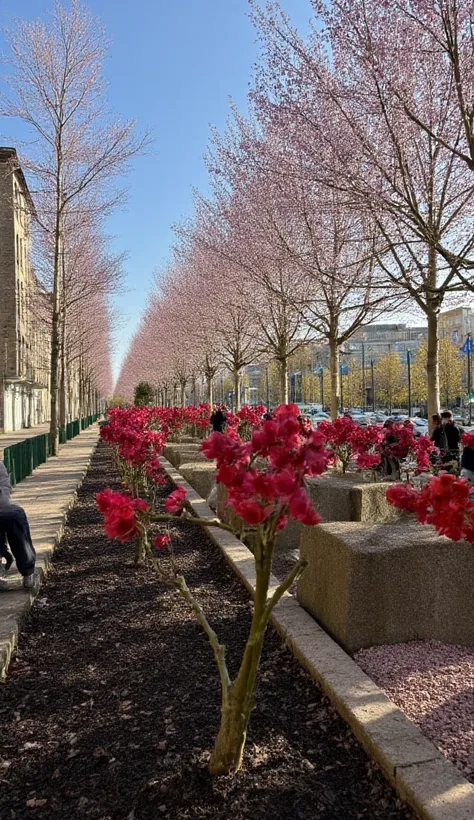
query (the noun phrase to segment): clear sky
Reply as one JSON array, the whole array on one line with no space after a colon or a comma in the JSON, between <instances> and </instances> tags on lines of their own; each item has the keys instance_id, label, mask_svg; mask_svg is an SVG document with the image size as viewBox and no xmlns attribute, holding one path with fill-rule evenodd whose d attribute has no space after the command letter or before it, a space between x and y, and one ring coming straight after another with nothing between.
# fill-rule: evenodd
<instances>
[{"instance_id":1,"label":"clear sky","mask_svg":"<svg viewBox=\"0 0 474 820\"><path fill-rule=\"evenodd\" d=\"M115 372L139 320L153 272L165 264L173 237L170 226L191 212L191 187L206 188L206 174L202 157L207 145L210 125L224 126L229 107L229 97L233 98L241 110L245 110L248 86L258 51L253 28L248 18L248 0L89 0L88 6L104 23L113 41L106 69L110 85L109 93L112 107L123 116L137 118L139 126L152 130L155 140L152 155L135 160L127 182L129 193L127 207L109 218L108 232L113 235L116 248L128 252L126 267L126 292L115 299L122 316L115 358ZM12 16L25 18L44 17L54 0L0 0L1 19L7 24ZM281 4L299 28L305 31L311 12L309 0L281 0ZM13 139L22 137L9 122L0 129Z\"/></svg>"}]
</instances>

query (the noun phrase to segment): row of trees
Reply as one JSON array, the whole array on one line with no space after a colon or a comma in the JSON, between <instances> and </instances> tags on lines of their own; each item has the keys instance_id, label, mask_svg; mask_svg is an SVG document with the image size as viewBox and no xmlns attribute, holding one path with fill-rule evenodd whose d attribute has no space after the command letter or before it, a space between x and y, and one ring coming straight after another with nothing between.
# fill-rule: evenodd
<instances>
[{"instance_id":1,"label":"row of trees","mask_svg":"<svg viewBox=\"0 0 474 820\"><path fill-rule=\"evenodd\" d=\"M81 412L86 406L91 390L105 397L111 394L111 316L110 297L120 284L122 276L122 258L111 253L109 240L104 231L104 220L123 195L115 186L116 177L125 170L130 159L144 148L148 138L136 136L134 122L118 120L109 114L102 66L109 45L103 26L76 0L66 6L57 1L48 22L18 20L6 36L10 51L10 72L6 78L8 90L1 103L2 115L24 122L28 132L29 146L21 157L35 204L35 243L34 259L36 273L48 295L48 312L42 321L48 324L50 337L51 435L53 454L58 450L58 427L66 422L68 386L73 378L79 379Z\"/></svg>"},{"instance_id":2,"label":"row of trees","mask_svg":"<svg viewBox=\"0 0 474 820\"><path fill-rule=\"evenodd\" d=\"M410 392L408 385L408 364L395 352L387 353L371 365L366 363L364 374L361 362L351 357L347 369L343 369L340 376L341 396L345 407L385 408L390 412L395 408L408 408L411 398L411 407L426 408L428 398L426 362L427 358L427 343L423 342L416 356L412 356L410 371ZM290 376L290 399L304 404L321 404L325 407L329 406L331 391L331 374L327 367L313 368L313 363L303 350L289 358L290 374L296 374L293 390ZM440 396L443 407L454 407L460 400L467 402L467 369L465 357L460 356L459 347L444 335L440 340L439 356ZM274 406L279 402L280 386L278 367L272 362L254 372L250 378L248 371L242 375L241 395L247 403L259 403ZM213 390L215 401L234 404L234 383L228 371L220 371L214 379ZM141 382L135 386L133 400L135 405L144 406L165 400L158 389L148 382ZM170 404L181 404L180 390L176 384L166 397ZM207 399L207 393L199 382L196 387L194 401L198 403ZM124 406L128 403L124 396L116 396L113 403Z\"/></svg>"},{"instance_id":3,"label":"row of trees","mask_svg":"<svg viewBox=\"0 0 474 820\"><path fill-rule=\"evenodd\" d=\"M339 351L356 330L383 314L412 311L423 314L428 328L425 365L429 414L440 410L438 317L441 310L473 288L474 238L473 32L470 3L459 0L333 0L329 3L312 0L314 24L308 37L302 38L275 1L261 9L251 3L262 52L249 98L250 114L246 119L233 108L225 133L213 133L207 160L211 196L196 195L194 218L176 227L177 241L172 266L158 281L123 368L117 390L129 396L136 381L147 378L168 397L173 385L179 383L182 397L199 372L206 376L210 401L214 374L224 365L233 374L236 397L243 367L265 356L279 365L281 402L288 400L288 361L313 337L329 345L332 416L337 415L340 399Z\"/></svg>"}]
</instances>

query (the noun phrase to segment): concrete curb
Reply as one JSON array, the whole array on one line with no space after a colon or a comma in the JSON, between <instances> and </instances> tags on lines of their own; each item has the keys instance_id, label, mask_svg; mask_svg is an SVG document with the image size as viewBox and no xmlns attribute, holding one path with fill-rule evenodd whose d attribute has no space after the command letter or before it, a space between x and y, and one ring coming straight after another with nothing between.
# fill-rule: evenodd
<instances>
[{"instance_id":1,"label":"concrete curb","mask_svg":"<svg viewBox=\"0 0 474 820\"><path fill-rule=\"evenodd\" d=\"M295 598L287 593L273 612L272 623L299 661L317 682L350 727L370 757L377 762L402 799L406 801L423 820L474 820L474 785L468 782L462 775L383 692L297 602ZM209 528L209 535L252 596L255 580L254 560L251 552L234 536L223 530ZM216 514L170 463L162 457L161 464L174 484L186 488L189 505L196 515L203 518L213 518ZM278 586L278 580L272 575L271 588Z\"/></svg>"},{"instance_id":2,"label":"concrete curb","mask_svg":"<svg viewBox=\"0 0 474 820\"><path fill-rule=\"evenodd\" d=\"M11 658L17 644L19 635L49 568L55 547L62 538L68 513L75 502L78 489L82 484L99 439L98 426L93 425L79 436L62 446L58 457L50 459L14 488L12 495L13 500L25 507L29 519L33 542L37 550L36 576L34 589L29 595L19 586L0 594L0 682L4 682ZM60 470L59 463L62 459L66 465L68 446L71 456L74 445L86 445L87 438L91 440L89 448L80 456L74 458L66 479L69 486L64 492L63 498L55 500L53 510L47 508L45 499L49 500L55 491L48 482L47 473L52 473L55 466Z\"/></svg>"}]
</instances>

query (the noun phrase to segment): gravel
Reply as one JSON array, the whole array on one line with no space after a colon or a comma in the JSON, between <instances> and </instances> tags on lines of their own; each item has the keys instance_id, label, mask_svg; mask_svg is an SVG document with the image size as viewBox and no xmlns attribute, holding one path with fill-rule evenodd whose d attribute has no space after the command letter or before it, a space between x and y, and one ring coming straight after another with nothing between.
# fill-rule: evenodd
<instances>
[{"instance_id":1,"label":"gravel","mask_svg":"<svg viewBox=\"0 0 474 820\"><path fill-rule=\"evenodd\" d=\"M449 645L436 641L414 641L402 644L373 647L358 652L355 658L361 667L385 692L441 751L449 759L460 769L467 778L474 782L474 648L456 645Z\"/></svg>"}]
</instances>

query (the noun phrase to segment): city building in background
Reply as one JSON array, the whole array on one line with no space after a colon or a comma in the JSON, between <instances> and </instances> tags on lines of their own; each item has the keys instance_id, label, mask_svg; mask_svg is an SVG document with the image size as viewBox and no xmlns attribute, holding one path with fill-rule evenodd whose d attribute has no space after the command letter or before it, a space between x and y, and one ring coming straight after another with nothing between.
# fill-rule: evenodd
<instances>
[{"instance_id":1,"label":"city building in background","mask_svg":"<svg viewBox=\"0 0 474 820\"><path fill-rule=\"evenodd\" d=\"M49 418L49 367L50 347L47 321L49 295L40 285L34 273L31 263L31 225L34 214L34 206L14 148L0 148L0 392L0 431L8 432L43 423Z\"/></svg>"},{"instance_id":2,"label":"city building in background","mask_svg":"<svg viewBox=\"0 0 474 820\"><path fill-rule=\"evenodd\" d=\"M427 337L427 326L421 326L410 327L406 324L396 323L398 324L379 324L367 325L356 332L346 345L345 350L353 356L355 360L362 364L363 359L377 361L383 357L394 352L398 353L403 361L407 360L406 355L408 351L415 357L421 344Z\"/></svg>"},{"instance_id":3,"label":"city building in background","mask_svg":"<svg viewBox=\"0 0 474 820\"><path fill-rule=\"evenodd\" d=\"M474 334L474 310L470 307L457 307L441 313L439 319L439 337L446 336L455 344L462 346L468 334Z\"/></svg>"}]
</instances>

